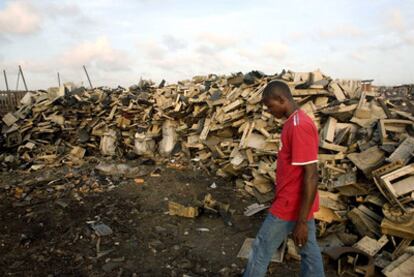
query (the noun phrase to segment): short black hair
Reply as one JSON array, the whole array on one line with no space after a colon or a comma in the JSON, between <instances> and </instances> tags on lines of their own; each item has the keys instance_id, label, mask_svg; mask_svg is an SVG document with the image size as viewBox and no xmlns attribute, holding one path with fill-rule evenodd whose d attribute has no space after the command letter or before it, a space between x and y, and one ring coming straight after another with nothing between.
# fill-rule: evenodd
<instances>
[{"instance_id":1,"label":"short black hair","mask_svg":"<svg viewBox=\"0 0 414 277\"><path fill-rule=\"evenodd\" d=\"M278 95L282 95L290 100L294 100L290 89L287 83L282 80L274 80L270 82L269 82L265 88L264 89L262 95L262 102L269 99L274 98Z\"/></svg>"}]
</instances>

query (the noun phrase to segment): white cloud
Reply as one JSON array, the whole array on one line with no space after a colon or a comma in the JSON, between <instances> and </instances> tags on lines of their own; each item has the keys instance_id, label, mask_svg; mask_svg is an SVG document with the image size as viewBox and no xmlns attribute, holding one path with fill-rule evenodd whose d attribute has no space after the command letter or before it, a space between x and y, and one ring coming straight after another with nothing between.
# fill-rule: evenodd
<instances>
[{"instance_id":1,"label":"white cloud","mask_svg":"<svg viewBox=\"0 0 414 277\"><path fill-rule=\"evenodd\" d=\"M351 25L339 25L332 29L326 30L328 29L322 30L319 32L319 36L324 39L337 38L351 38L358 37L362 35L363 35L363 31L355 26Z\"/></svg>"},{"instance_id":2,"label":"white cloud","mask_svg":"<svg viewBox=\"0 0 414 277\"><path fill-rule=\"evenodd\" d=\"M296 31L289 33L287 36L289 40L296 41L304 38L305 36L306 38L306 33L301 31Z\"/></svg>"},{"instance_id":3,"label":"white cloud","mask_svg":"<svg viewBox=\"0 0 414 277\"><path fill-rule=\"evenodd\" d=\"M10 40L4 35L0 33L0 47L3 46L4 46L9 43L10 43Z\"/></svg>"},{"instance_id":4,"label":"white cloud","mask_svg":"<svg viewBox=\"0 0 414 277\"><path fill-rule=\"evenodd\" d=\"M62 3L57 4L55 3L50 3L45 6L45 13L46 13L50 16L60 17L61 16L76 16L82 14L81 10L79 6L73 3L68 4Z\"/></svg>"},{"instance_id":5,"label":"white cloud","mask_svg":"<svg viewBox=\"0 0 414 277\"><path fill-rule=\"evenodd\" d=\"M162 59L166 57L168 51L169 50L165 47L159 42L155 40L151 39L147 39L145 40L139 40L136 45L140 54L143 54L144 57L151 60Z\"/></svg>"},{"instance_id":6,"label":"white cloud","mask_svg":"<svg viewBox=\"0 0 414 277\"><path fill-rule=\"evenodd\" d=\"M87 65L95 85L130 84L142 75L149 78L173 81L191 77L195 74L245 72L256 69L272 74L284 68L300 71L305 71L322 66L333 77L351 75L357 77L374 75L387 81L412 79L414 40L413 1L401 1L397 3L372 1L362 4L355 0L339 0L334 3L312 2L301 0L300 6L288 1L278 4L268 0L262 5L255 5L248 1L241 1L236 5L223 1L205 2L201 1L188 5L182 1L143 0L138 2L130 0L122 1L122 6L110 0L64 0L60 1L48 0L39 1L29 0L0 0L0 70L4 68L12 72L20 63L27 74L28 83L47 88L51 81L54 86L57 70L66 78L75 80L84 79L82 65ZM395 74L388 76L391 66ZM295 14L284 12L294 9ZM339 10L334 17L329 15Z\"/></svg>"},{"instance_id":7,"label":"white cloud","mask_svg":"<svg viewBox=\"0 0 414 277\"><path fill-rule=\"evenodd\" d=\"M67 21L63 26L67 26L71 27L78 26L82 26L83 30L87 27L91 27L98 28L98 23L89 16L85 14L85 10L81 8L78 4L74 3L63 3L59 1L59 3L37 2L37 8L45 19L56 22L60 20ZM80 31L76 27L76 32ZM70 24L66 23L71 22ZM72 28L68 28L69 30Z\"/></svg>"},{"instance_id":8,"label":"white cloud","mask_svg":"<svg viewBox=\"0 0 414 277\"><path fill-rule=\"evenodd\" d=\"M231 35L220 33L204 32L197 35L193 38L195 51L202 55L209 55L209 56L217 54L218 52L225 51L231 49L237 49L242 39L241 37L235 37Z\"/></svg>"},{"instance_id":9,"label":"white cloud","mask_svg":"<svg viewBox=\"0 0 414 277\"><path fill-rule=\"evenodd\" d=\"M21 1L17 1L15 2L7 2L3 10L0 10L0 33L15 34L26 34L35 32L39 30L41 26L41 17L37 10L33 7L30 3Z\"/></svg>"},{"instance_id":10,"label":"white cloud","mask_svg":"<svg viewBox=\"0 0 414 277\"><path fill-rule=\"evenodd\" d=\"M403 38L406 43L410 45L414 45L414 31L410 31L412 32L406 32L408 33L404 34Z\"/></svg>"},{"instance_id":11,"label":"white cloud","mask_svg":"<svg viewBox=\"0 0 414 277\"><path fill-rule=\"evenodd\" d=\"M164 35L162 41L164 45L169 49L167 50L175 51L179 50L184 49L188 46L188 43L185 41L174 36L170 35Z\"/></svg>"},{"instance_id":12,"label":"white cloud","mask_svg":"<svg viewBox=\"0 0 414 277\"><path fill-rule=\"evenodd\" d=\"M205 32L198 34L197 38L202 45L206 45L213 48L217 50L221 50L234 47L244 38L240 37L236 37L232 35L219 33Z\"/></svg>"},{"instance_id":13,"label":"white cloud","mask_svg":"<svg viewBox=\"0 0 414 277\"><path fill-rule=\"evenodd\" d=\"M289 51L289 47L286 45L282 43L278 42L268 42L262 46L262 51L261 51L264 56L269 56L267 57L279 59L285 58Z\"/></svg>"},{"instance_id":14,"label":"white cloud","mask_svg":"<svg viewBox=\"0 0 414 277\"><path fill-rule=\"evenodd\" d=\"M277 60L285 59L288 55L290 51L288 45L280 42L266 42L265 44L259 45L253 49L251 48L238 48L236 51L239 56L248 60L255 61L259 63L271 60L271 62L274 62L274 59L279 59Z\"/></svg>"},{"instance_id":15,"label":"white cloud","mask_svg":"<svg viewBox=\"0 0 414 277\"><path fill-rule=\"evenodd\" d=\"M364 52L363 54L361 51L355 51L349 54L350 58L358 62L364 62L366 61L366 57Z\"/></svg>"},{"instance_id":16,"label":"white cloud","mask_svg":"<svg viewBox=\"0 0 414 277\"><path fill-rule=\"evenodd\" d=\"M388 17L386 21L387 26L393 30L398 31L400 32L405 30L405 21L400 9L395 9L391 11L390 11L388 15Z\"/></svg>"},{"instance_id":17,"label":"white cloud","mask_svg":"<svg viewBox=\"0 0 414 277\"><path fill-rule=\"evenodd\" d=\"M93 41L86 41L79 44L65 51L61 56L60 60L64 66L75 67L79 67L83 65L93 65L103 70L110 71L114 70L115 71L125 70L129 68L128 63L128 57L126 53L118 49L113 48L109 41L106 37L101 37Z\"/></svg>"}]
</instances>

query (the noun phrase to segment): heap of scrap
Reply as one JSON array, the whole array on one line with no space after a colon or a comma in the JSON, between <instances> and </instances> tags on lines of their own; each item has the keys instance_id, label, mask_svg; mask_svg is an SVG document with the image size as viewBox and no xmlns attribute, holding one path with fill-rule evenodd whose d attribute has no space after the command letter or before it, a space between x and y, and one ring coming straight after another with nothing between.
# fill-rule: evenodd
<instances>
[{"instance_id":1,"label":"heap of scrap","mask_svg":"<svg viewBox=\"0 0 414 277\"><path fill-rule=\"evenodd\" d=\"M90 90L68 86L27 93L15 112L8 113L3 117L0 162L4 170L13 169L37 170L62 164L75 165L98 156L134 159L141 157L157 160L196 164L204 170L233 180L236 187L243 193L251 195L261 204L269 203L273 199L277 153L283 121L273 118L261 103L261 93L269 81L282 78L291 87L294 98L302 109L312 118L320 131L320 144L319 157L321 210L315 215L323 248L349 246L375 258L370 266L376 265L391 277L396 267L394 262L404 255L408 255L404 261L411 261L413 256L404 252L409 249L414 236L414 125L413 86L387 87L373 87L370 81L333 79L319 71L309 72L284 71L279 74L266 75L256 70L246 74L196 76L191 79L168 85L163 82L159 85L144 81L127 89L120 87L113 89L102 87ZM371 269L359 264L344 250L353 272L368 274Z\"/></svg>"}]
</instances>

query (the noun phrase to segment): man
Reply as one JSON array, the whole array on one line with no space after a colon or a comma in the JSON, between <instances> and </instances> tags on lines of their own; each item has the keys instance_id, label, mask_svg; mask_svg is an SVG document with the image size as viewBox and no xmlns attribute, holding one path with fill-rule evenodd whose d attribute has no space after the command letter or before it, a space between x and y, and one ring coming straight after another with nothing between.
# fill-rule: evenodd
<instances>
[{"instance_id":1,"label":"man","mask_svg":"<svg viewBox=\"0 0 414 277\"><path fill-rule=\"evenodd\" d=\"M253 244L246 269L243 277L256 277L265 276L267 268L273 254L290 232L295 243L299 247L301 257L300 276L313 277L324 276L323 263L320 250L316 240L315 227L313 213L319 209L319 198L317 193L318 175L317 169L318 137L317 129L311 118L303 111L299 109L293 98L288 85L282 81L271 81L264 90L262 97L262 103L267 106L270 113L277 118L287 118L281 133L281 143L278 154L277 163L275 198L267 216L260 229Z\"/></svg>"}]
</instances>

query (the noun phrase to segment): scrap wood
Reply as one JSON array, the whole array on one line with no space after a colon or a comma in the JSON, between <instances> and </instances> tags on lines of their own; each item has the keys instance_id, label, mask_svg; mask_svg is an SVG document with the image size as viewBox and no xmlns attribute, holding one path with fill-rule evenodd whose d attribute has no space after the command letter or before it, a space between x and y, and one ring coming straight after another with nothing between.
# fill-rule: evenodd
<instances>
[{"instance_id":1,"label":"scrap wood","mask_svg":"<svg viewBox=\"0 0 414 277\"><path fill-rule=\"evenodd\" d=\"M198 207L187 207L183 205L176 202L171 201L168 203L169 213L171 216L175 215L188 218L194 218L198 216L199 214L199 212Z\"/></svg>"},{"instance_id":2,"label":"scrap wood","mask_svg":"<svg viewBox=\"0 0 414 277\"><path fill-rule=\"evenodd\" d=\"M19 169L35 170L67 164L71 166L84 160L98 160L104 156L152 161L174 169L185 169L189 165L200 168L209 174L234 179L235 187L260 205L250 207L246 212L250 215L268 206L274 198L275 173L281 132L284 121L274 118L260 102L263 90L271 80L281 79L288 83L299 106L312 118L319 129L320 138L318 167L322 178L319 186L320 210L315 216L322 233L336 232L362 239L366 234L377 241L384 233L399 239L412 238L412 219L409 215L414 207L414 193L412 168L414 127L412 86L396 87L378 87L364 81L333 79L319 71L309 72L284 71L279 74L271 75L251 73L240 73L228 76L209 75L160 86L144 80L128 88L80 88L75 94L71 85L41 91L31 92L24 97L15 111L5 113L0 123L2 127L0 146L8 151L0 152L1 169L5 171ZM108 178L112 176L125 177L137 180L146 175L159 176L159 172L152 172L144 167L105 163L96 167L96 172ZM171 203L172 211L194 217L198 208ZM19 201L26 199L24 188L10 186L10 194ZM205 208L218 213L228 207L214 204L211 198ZM95 188L94 184L83 185L79 192ZM403 212L395 217L395 207ZM65 186L50 183L50 187ZM108 181L108 188L115 186ZM339 232L336 228L346 226Z\"/></svg>"}]
</instances>

